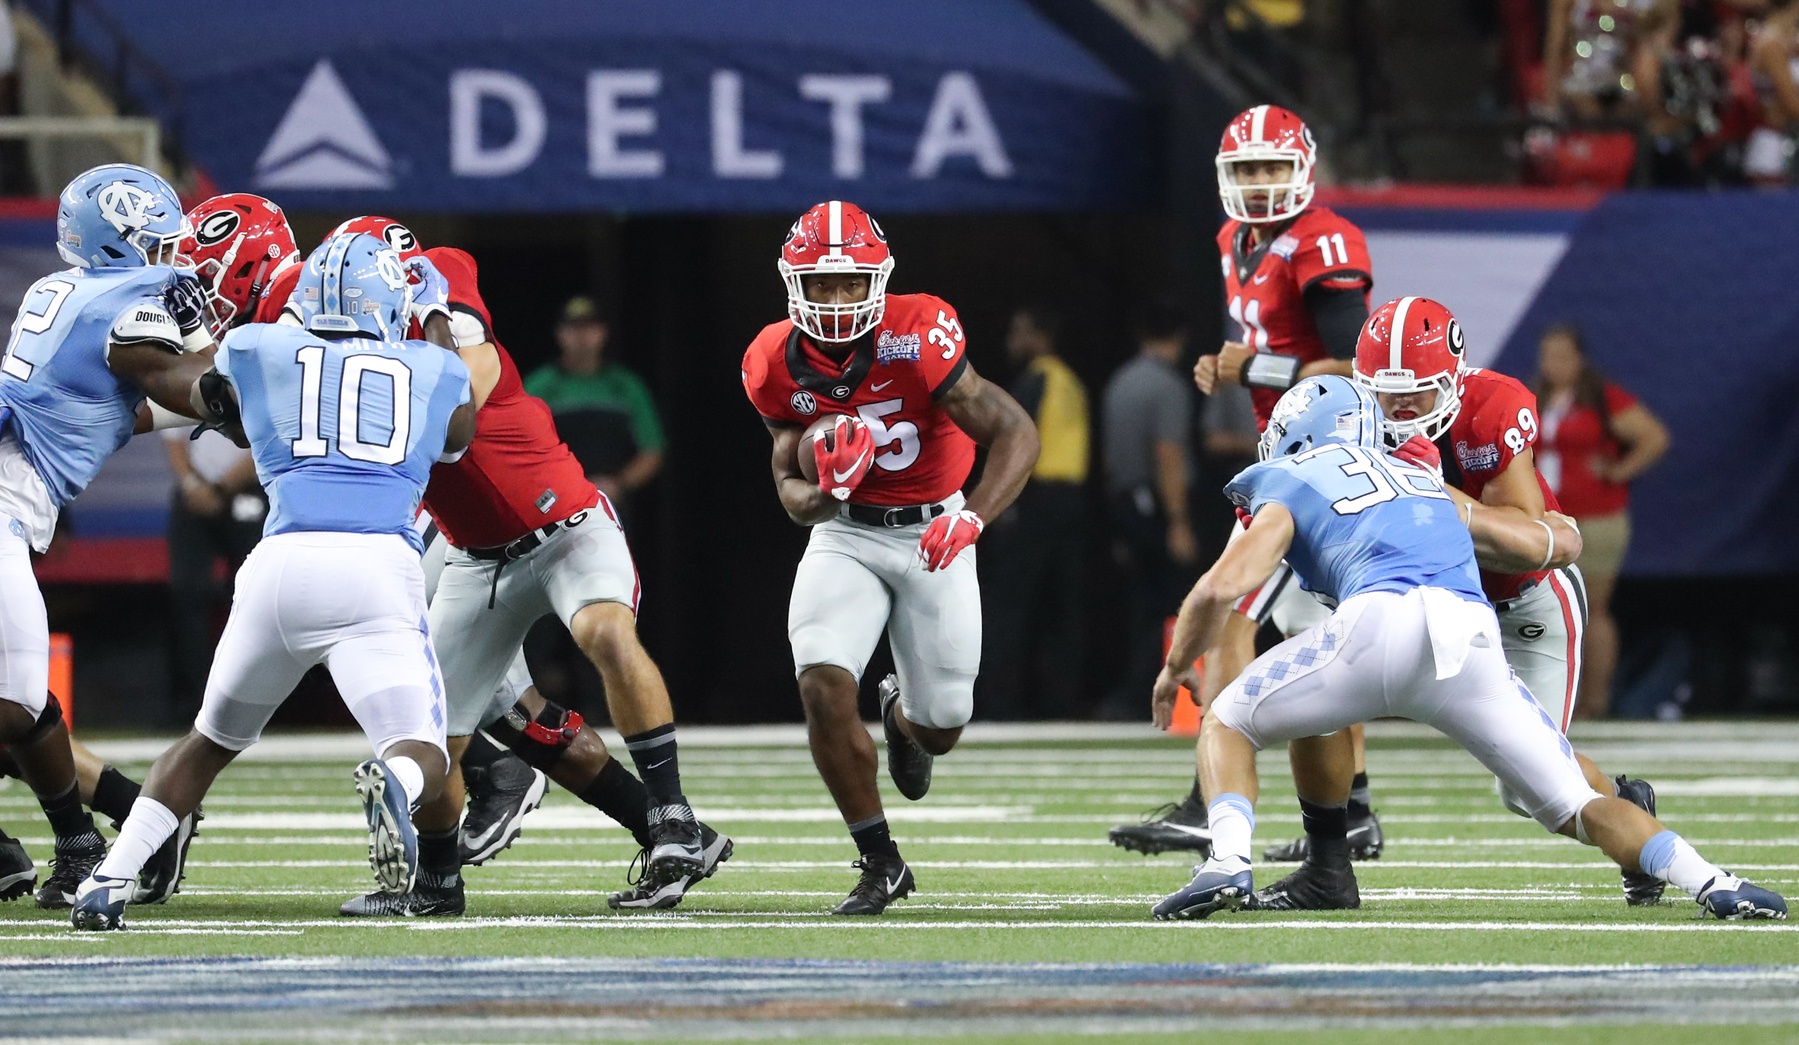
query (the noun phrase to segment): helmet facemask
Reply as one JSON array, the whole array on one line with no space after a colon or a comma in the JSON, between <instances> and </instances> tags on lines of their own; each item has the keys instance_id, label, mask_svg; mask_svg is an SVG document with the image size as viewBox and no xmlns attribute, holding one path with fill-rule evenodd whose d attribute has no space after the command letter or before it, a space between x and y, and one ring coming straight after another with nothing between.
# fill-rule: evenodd
<instances>
[{"instance_id":1,"label":"helmet facemask","mask_svg":"<svg viewBox=\"0 0 1799 1045\"><path fill-rule=\"evenodd\" d=\"M877 265L862 264L849 257L824 257L815 264L801 267L780 259L778 266L787 289L790 318L803 333L817 341L828 343L842 343L852 341L869 333L883 319L885 307L885 289L893 267L891 256ZM805 294L805 277L828 274L862 274L869 278L868 292L864 298L856 302L822 303L810 301Z\"/></svg>"},{"instance_id":2,"label":"helmet facemask","mask_svg":"<svg viewBox=\"0 0 1799 1045\"><path fill-rule=\"evenodd\" d=\"M1244 146L1218 155L1215 160L1221 201L1228 216L1245 224L1264 224L1287 220L1298 215L1311 203L1315 192L1311 168L1311 155L1305 150L1268 145ZM1290 165L1289 177L1283 181L1247 183L1238 180L1236 168L1242 164L1284 162ZM1249 196L1257 193L1266 193L1266 204L1252 208Z\"/></svg>"},{"instance_id":3,"label":"helmet facemask","mask_svg":"<svg viewBox=\"0 0 1799 1045\"><path fill-rule=\"evenodd\" d=\"M1404 395L1436 390L1436 400L1431 409L1414 418L1398 419L1382 415L1382 426L1397 446L1416 435L1420 435L1433 443L1449 430L1459 413L1462 387L1462 374L1458 371L1448 371L1422 378L1409 369L1383 369L1369 376L1358 369L1354 375L1356 382L1377 396L1382 395Z\"/></svg>"}]
</instances>

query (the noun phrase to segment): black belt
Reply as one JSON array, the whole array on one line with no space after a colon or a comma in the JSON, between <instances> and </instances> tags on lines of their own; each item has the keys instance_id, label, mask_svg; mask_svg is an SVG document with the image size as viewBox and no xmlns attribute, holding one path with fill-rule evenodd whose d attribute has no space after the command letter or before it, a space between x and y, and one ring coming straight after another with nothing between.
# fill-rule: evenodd
<instances>
[{"instance_id":1,"label":"black belt","mask_svg":"<svg viewBox=\"0 0 1799 1045\"><path fill-rule=\"evenodd\" d=\"M491 586L488 608L493 608L497 593L497 583L505 565L522 558L535 550L561 530L572 529L585 521L591 509L586 509L575 513L566 519L535 530L503 546L465 549L470 556L477 559L496 563Z\"/></svg>"},{"instance_id":2,"label":"black belt","mask_svg":"<svg viewBox=\"0 0 1799 1045\"><path fill-rule=\"evenodd\" d=\"M928 521L946 513L947 509L943 503L892 507L852 504L846 505L846 512L851 520L870 525L897 528L915 525Z\"/></svg>"},{"instance_id":3,"label":"black belt","mask_svg":"<svg viewBox=\"0 0 1799 1045\"><path fill-rule=\"evenodd\" d=\"M1524 582L1516 595L1508 599L1498 601L1493 605L1496 613L1508 612L1528 594L1541 583L1541 577Z\"/></svg>"}]
</instances>

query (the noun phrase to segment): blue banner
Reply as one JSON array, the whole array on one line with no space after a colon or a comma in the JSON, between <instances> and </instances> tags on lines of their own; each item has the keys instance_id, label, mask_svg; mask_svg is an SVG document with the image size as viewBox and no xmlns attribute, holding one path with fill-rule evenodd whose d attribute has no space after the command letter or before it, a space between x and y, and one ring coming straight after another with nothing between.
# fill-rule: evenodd
<instances>
[{"instance_id":1,"label":"blue banner","mask_svg":"<svg viewBox=\"0 0 1799 1045\"><path fill-rule=\"evenodd\" d=\"M876 211L1093 209L1139 205L1151 199L1154 129L1146 106L1129 87L1018 0L922 0L827 11L797 0L696 3L449 0L425 7L330 0L261 5L194 0L176 20L152 5L103 0L149 54L171 54L168 72L179 81L184 143L222 188L267 194L293 209L487 211L798 211L824 198L849 197ZM174 108L146 89L146 105Z\"/></svg>"}]
</instances>

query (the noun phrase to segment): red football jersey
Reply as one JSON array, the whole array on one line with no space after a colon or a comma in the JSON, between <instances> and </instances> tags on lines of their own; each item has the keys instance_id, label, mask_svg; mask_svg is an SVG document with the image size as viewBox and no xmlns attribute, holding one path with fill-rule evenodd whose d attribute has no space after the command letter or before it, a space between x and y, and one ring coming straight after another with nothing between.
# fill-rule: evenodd
<instances>
[{"instance_id":1,"label":"red football jersey","mask_svg":"<svg viewBox=\"0 0 1799 1045\"><path fill-rule=\"evenodd\" d=\"M967 369L963 329L953 308L934 295L888 295L884 317L869 335L857 341L847 359L833 361L787 320L767 326L753 341L742 360L742 376L748 398L768 424L807 426L822 412L858 416L872 432L877 452L872 468L851 497L852 502L886 507L936 503L959 491L972 469L976 444L938 405L938 400Z\"/></svg>"},{"instance_id":2,"label":"red football jersey","mask_svg":"<svg viewBox=\"0 0 1799 1045\"><path fill-rule=\"evenodd\" d=\"M1516 379L1491 371L1472 367L1467 371L1460 410L1450 428L1436 443L1442 458L1445 480L1478 500L1489 482L1511 465L1515 457L1534 446L1538 438L1537 404L1533 393ZM1490 599L1497 601L1514 597L1525 583L1543 578L1544 571L1508 575L1481 570L1483 587ZM1558 502L1539 470L1536 476L1547 510L1559 510Z\"/></svg>"},{"instance_id":3,"label":"red football jersey","mask_svg":"<svg viewBox=\"0 0 1799 1045\"><path fill-rule=\"evenodd\" d=\"M490 315L479 292L475 259L460 249L440 247L424 252L449 282L451 309L476 317L499 355L500 373L497 384L477 414L477 432L473 442L459 462L434 466L423 505L452 546L479 549L504 545L532 531L599 504L602 496L587 478L579 462L559 439L547 404L525 392L515 363L493 335Z\"/></svg>"},{"instance_id":4,"label":"red football jersey","mask_svg":"<svg viewBox=\"0 0 1799 1045\"><path fill-rule=\"evenodd\" d=\"M304 269L304 256L297 258L298 263L289 266L278 274L258 301L256 311L248 322L263 323L274 323L279 320L297 285L298 280Z\"/></svg>"},{"instance_id":5,"label":"red football jersey","mask_svg":"<svg viewBox=\"0 0 1799 1045\"><path fill-rule=\"evenodd\" d=\"M1318 283L1341 289L1363 288L1365 294L1373 288L1372 265L1363 234L1355 225L1323 206L1310 206L1272 238L1251 249L1248 225L1231 219L1225 223L1218 236L1228 312L1240 329L1239 340L1254 350L1298 357L1305 364L1329 358L1302 294ZM1281 392L1271 389L1251 388L1259 430L1264 429Z\"/></svg>"}]
</instances>

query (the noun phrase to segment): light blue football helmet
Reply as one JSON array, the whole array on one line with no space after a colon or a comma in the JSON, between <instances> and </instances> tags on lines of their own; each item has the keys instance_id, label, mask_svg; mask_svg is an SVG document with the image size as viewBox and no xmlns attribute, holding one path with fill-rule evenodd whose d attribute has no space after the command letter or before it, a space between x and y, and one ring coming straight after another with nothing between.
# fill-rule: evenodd
<instances>
[{"instance_id":1,"label":"light blue football helmet","mask_svg":"<svg viewBox=\"0 0 1799 1045\"><path fill-rule=\"evenodd\" d=\"M176 246L189 229L176 190L154 171L130 164L108 164L92 168L71 180L59 197L57 225L57 250L66 262L84 268L131 267L174 263Z\"/></svg>"},{"instance_id":2,"label":"light blue football helmet","mask_svg":"<svg viewBox=\"0 0 1799 1045\"><path fill-rule=\"evenodd\" d=\"M400 256L381 239L364 233L347 233L328 238L309 255L288 305L307 329L321 333L349 334L358 332L390 342L405 338L410 318L413 293Z\"/></svg>"},{"instance_id":3,"label":"light blue football helmet","mask_svg":"<svg viewBox=\"0 0 1799 1045\"><path fill-rule=\"evenodd\" d=\"M1305 379L1287 391L1275 405L1259 446L1259 459L1268 460L1290 456L1327 444L1340 443L1375 448L1382 446L1381 409L1372 395L1350 379L1335 375L1322 375Z\"/></svg>"}]
</instances>

